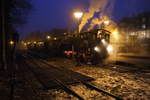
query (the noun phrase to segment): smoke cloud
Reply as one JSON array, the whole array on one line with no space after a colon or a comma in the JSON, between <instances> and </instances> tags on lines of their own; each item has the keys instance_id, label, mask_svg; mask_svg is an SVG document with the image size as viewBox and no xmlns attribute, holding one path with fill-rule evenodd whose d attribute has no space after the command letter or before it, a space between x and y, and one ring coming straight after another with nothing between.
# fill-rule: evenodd
<instances>
[{"instance_id":1,"label":"smoke cloud","mask_svg":"<svg viewBox=\"0 0 150 100\"><path fill-rule=\"evenodd\" d=\"M89 20L91 20L90 28L92 28L96 25L102 24L104 20L102 20L107 18L102 16L106 15L104 16L108 15L109 17L111 14L112 8L113 10L113 5L115 0L90 0L90 6L88 10L88 12L86 12L82 18L81 22L79 26L79 30L81 31L88 22L89 24ZM99 13L99 18L94 18L94 14L97 13Z\"/></svg>"}]
</instances>

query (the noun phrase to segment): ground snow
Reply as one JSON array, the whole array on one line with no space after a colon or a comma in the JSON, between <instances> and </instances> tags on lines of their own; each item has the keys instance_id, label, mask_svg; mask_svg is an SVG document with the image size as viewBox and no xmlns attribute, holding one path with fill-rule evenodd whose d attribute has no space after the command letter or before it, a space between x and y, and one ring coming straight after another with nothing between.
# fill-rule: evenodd
<instances>
[{"instance_id":1,"label":"ground snow","mask_svg":"<svg viewBox=\"0 0 150 100\"><path fill-rule=\"evenodd\" d=\"M150 100L150 72L148 69L147 73L123 73L119 72L120 68L121 67L112 64L104 65L106 66L100 65L95 66L89 65L75 66L76 63L71 60L67 59L66 59L54 58L56 59L51 59L50 58L49 63L54 65L57 66L64 67L83 74L94 78L96 80L91 83L95 84L98 87L109 92L110 93L120 97L124 99L125 100ZM87 100L114 100L114 99L110 97L92 90L87 89L85 86L81 85L77 85L75 86L70 86L71 90L72 89L81 96ZM61 90L50 90L49 93L53 97L50 99L55 100L78 100L78 99L68 94ZM123 70L124 66L121 66L122 69L121 70Z\"/></svg>"}]
</instances>

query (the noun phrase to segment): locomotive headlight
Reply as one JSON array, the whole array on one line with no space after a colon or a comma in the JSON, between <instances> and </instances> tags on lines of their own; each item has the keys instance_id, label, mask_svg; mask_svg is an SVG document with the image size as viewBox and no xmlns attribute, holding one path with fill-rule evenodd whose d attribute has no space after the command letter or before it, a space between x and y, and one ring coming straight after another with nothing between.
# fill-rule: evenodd
<instances>
[{"instance_id":1,"label":"locomotive headlight","mask_svg":"<svg viewBox=\"0 0 150 100\"><path fill-rule=\"evenodd\" d=\"M97 52L100 52L100 48L96 46L95 48L94 46L94 50Z\"/></svg>"},{"instance_id":2,"label":"locomotive headlight","mask_svg":"<svg viewBox=\"0 0 150 100\"><path fill-rule=\"evenodd\" d=\"M106 49L107 49L108 53L112 53L113 49L114 48L110 45L108 45Z\"/></svg>"}]
</instances>

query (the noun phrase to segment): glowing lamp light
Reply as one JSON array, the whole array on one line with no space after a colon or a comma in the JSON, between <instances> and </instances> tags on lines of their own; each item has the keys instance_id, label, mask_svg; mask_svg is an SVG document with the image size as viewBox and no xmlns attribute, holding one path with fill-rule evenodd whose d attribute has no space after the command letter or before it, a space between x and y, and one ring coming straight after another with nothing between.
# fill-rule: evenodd
<instances>
[{"instance_id":1,"label":"glowing lamp light","mask_svg":"<svg viewBox=\"0 0 150 100\"><path fill-rule=\"evenodd\" d=\"M38 42L35 41L32 43L36 44Z\"/></svg>"},{"instance_id":2,"label":"glowing lamp light","mask_svg":"<svg viewBox=\"0 0 150 100\"><path fill-rule=\"evenodd\" d=\"M54 39L55 40L57 40L56 36Z\"/></svg>"},{"instance_id":3,"label":"glowing lamp light","mask_svg":"<svg viewBox=\"0 0 150 100\"><path fill-rule=\"evenodd\" d=\"M42 42L38 42L38 45L43 45L45 43Z\"/></svg>"},{"instance_id":4,"label":"glowing lamp light","mask_svg":"<svg viewBox=\"0 0 150 100\"><path fill-rule=\"evenodd\" d=\"M96 52L100 52L100 48L96 46L94 49Z\"/></svg>"},{"instance_id":5,"label":"glowing lamp light","mask_svg":"<svg viewBox=\"0 0 150 100\"><path fill-rule=\"evenodd\" d=\"M65 36L67 33L64 33Z\"/></svg>"},{"instance_id":6,"label":"glowing lamp light","mask_svg":"<svg viewBox=\"0 0 150 100\"><path fill-rule=\"evenodd\" d=\"M11 40L9 43L10 45L14 45L14 41Z\"/></svg>"},{"instance_id":7,"label":"glowing lamp light","mask_svg":"<svg viewBox=\"0 0 150 100\"><path fill-rule=\"evenodd\" d=\"M113 47L110 45L108 45L107 48L108 53L112 53L113 51Z\"/></svg>"},{"instance_id":8,"label":"glowing lamp light","mask_svg":"<svg viewBox=\"0 0 150 100\"><path fill-rule=\"evenodd\" d=\"M48 36L45 38L49 39L52 37Z\"/></svg>"},{"instance_id":9,"label":"glowing lamp light","mask_svg":"<svg viewBox=\"0 0 150 100\"><path fill-rule=\"evenodd\" d=\"M80 19L83 15L83 13L81 12L75 12L74 14L75 18Z\"/></svg>"},{"instance_id":10,"label":"glowing lamp light","mask_svg":"<svg viewBox=\"0 0 150 100\"><path fill-rule=\"evenodd\" d=\"M28 45L26 44L28 43L24 43L24 46Z\"/></svg>"},{"instance_id":11,"label":"glowing lamp light","mask_svg":"<svg viewBox=\"0 0 150 100\"><path fill-rule=\"evenodd\" d=\"M31 42L27 42L28 46Z\"/></svg>"}]
</instances>

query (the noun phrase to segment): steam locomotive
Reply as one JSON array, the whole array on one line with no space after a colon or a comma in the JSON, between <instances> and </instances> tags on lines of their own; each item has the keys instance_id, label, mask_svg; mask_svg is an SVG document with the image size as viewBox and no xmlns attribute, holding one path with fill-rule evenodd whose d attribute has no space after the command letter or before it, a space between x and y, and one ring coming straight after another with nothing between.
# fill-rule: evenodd
<instances>
[{"instance_id":1,"label":"steam locomotive","mask_svg":"<svg viewBox=\"0 0 150 100\"><path fill-rule=\"evenodd\" d=\"M97 30L92 30L90 31L77 34L73 35L67 35L66 33L62 35L55 36L53 35L49 36L49 38L45 40L43 45L34 44L34 46L29 45L29 49L35 50L39 49L38 50L46 52L51 56L64 56L69 58L72 57L78 57L78 60L79 58L81 62L96 64L107 57L108 57L109 53L111 50L112 49L109 44L110 36L110 32L106 30L102 29L95 29Z\"/></svg>"},{"instance_id":2,"label":"steam locomotive","mask_svg":"<svg viewBox=\"0 0 150 100\"><path fill-rule=\"evenodd\" d=\"M72 55L79 56L78 58L82 61L82 62L95 64L99 63L99 62L107 57L108 57L110 50L109 42L110 36L110 32L103 29L96 29L98 30L93 30L86 32L80 33L76 38L75 36L71 45L70 43L70 46L64 50L66 55L69 56L74 56Z\"/></svg>"}]
</instances>

